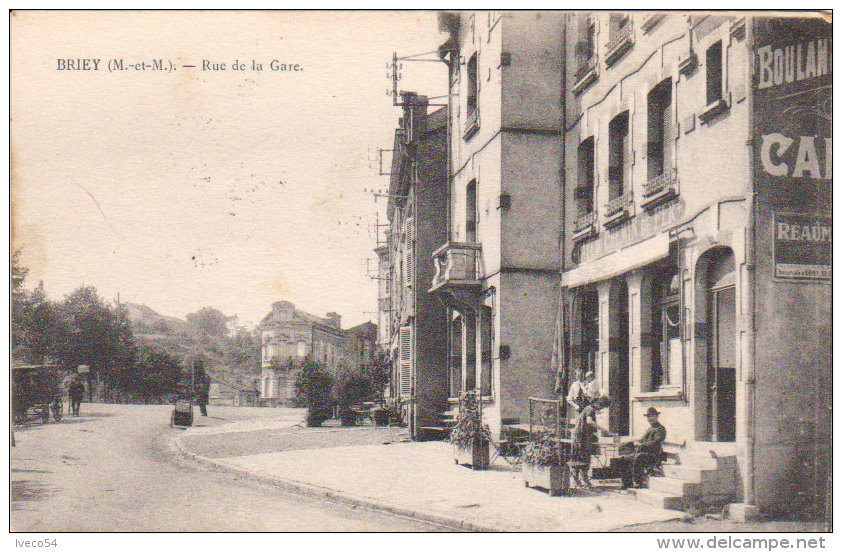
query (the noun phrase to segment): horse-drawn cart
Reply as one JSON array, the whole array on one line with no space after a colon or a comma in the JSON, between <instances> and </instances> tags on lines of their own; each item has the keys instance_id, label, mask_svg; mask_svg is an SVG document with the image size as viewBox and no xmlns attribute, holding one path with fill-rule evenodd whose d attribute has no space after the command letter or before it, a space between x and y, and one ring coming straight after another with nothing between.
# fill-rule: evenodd
<instances>
[{"instance_id":1,"label":"horse-drawn cart","mask_svg":"<svg viewBox=\"0 0 842 552\"><path fill-rule=\"evenodd\" d=\"M57 367L49 365L26 365L12 367L12 402L13 418L15 423L23 423L33 420L37 420L43 423L49 423L51 412L53 419L57 422L61 420L63 408L63 393L61 387L61 375Z\"/></svg>"}]
</instances>

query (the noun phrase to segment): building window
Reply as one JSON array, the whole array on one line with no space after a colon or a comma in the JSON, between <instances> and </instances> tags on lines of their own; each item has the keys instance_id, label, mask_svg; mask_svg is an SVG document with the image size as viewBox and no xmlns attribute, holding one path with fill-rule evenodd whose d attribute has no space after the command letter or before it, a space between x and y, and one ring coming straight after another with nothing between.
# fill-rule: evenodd
<instances>
[{"instance_id":1,"label":"building window","mask_svg":"<svg viewBox=\"0 0 842 552\"><path fill-rule=\"evenodd\" d=\"M477 54L474 54L468 61L466 69L467 76L466 91L466 100L467 114L465 120L463 137L464 141L470 139L479 129L480 122L479 118L478 101L479 84L478 75L478 65Z\"/></svg>"},{"instance_id":2,"label":"building window","mask_svg":"<svg viewBox=\"0 0 842 552\"><path fill-rule=\"evenodd\" d=\"M629 18L626 14L614 12L609 15L609 42L615 40L619 37L626 31L626 27L630 22Z\"/></svg>"},{"instance_id":3,"label":"building window","mask_svg":"<svg viewBox=\"0 0 842 552\"><path fill-rule=\"evenodd\" d=\"M466 191L466 210L465 214L466 218L466 241L469 243L475 243L477 240L477 200L476 181L472 180L468 185Z\"/></svg>"},{"instance_id":4,"label":"building window","mask_svg":"<svg viewBox=\"0 0 842 552\"><path fill-rule=\"evenodd\" d=\"M573 93L577 94L595 81L597 77L597 58L595 49L596 33L596 24L592 17L588 14L579 14L578 19L578 40L575 46L575 50L576 70L573 76Z\"/></svg>"},{"instance_id":5,"label":"building window","mask_svg":"<svg viewBox=\"0 0 842 552\"><path fill-rule=\"evenodd\" d=\"M627 111L613 118L609 124L609 165L608 169L609 183L609 201L622 196L626 193L626 186L630 179L630 151L629 128L629 115Z\"/></svg>"},{"instance_id":6,"label":"building window","mask_svg":"<svg viewBox=\"0 0 842 552\"><path fill-rule=\"evenodd\" d=\"M633 43L631 20L627 14L619 13L613 13L609 14L608 41L606 47L605 64L610 66L622 57L631 47Z\"/></svg>"},{"instance_id":7,"label":"building window","mask_svg":"<svg viewBox=\"0 0 842 552\"><path fill-rule=\"evenodd\" d=\"M663 174L669 168L674 138L671 134L672 122L672 79L666 79L652 89L648 96L648 134L647 153L648 179L652 179Z\"/></svg>"},{"instance_id":8,"label":"building window","mask_svg":"<svg viewBox=\"0 0 842 552\"><path fill-rule=\"evenodd\" d=\"M711 105L722 99L723 93L723 57L722 42L718 41L708 48L706 54L707 93L706 95L707 105Z\"/></svg>"},{"instance_id":9,"label":"building window","mask_svg":"<svg viewBox=\"0 0 842 552\"><path fill-rule=\"evenodd\" d=\"M467 111L469 116L478 108L478 79L477 56L475 53L469 60L467 64Z\"/></svg>"},{"instance_id":10,"label":"building window","mask_svg":"<svg viewBox=\"0 0 842 552\"><path fill-rule=\"evenodd\" d=\"M574 201L576 206L577 216L583 216L593 212L594 190L594 138L590 137L582 142L578 148L578 167L577 184Z\"/></svg>"},{"instance_id":11,"label":"building window","mask_svg":"<svg viewBox=\"0 0 842 552\"><path fill-rule=\"evenodd\" d=\"M681 333L681 320L679 304L679 294L680 286L677 268L663 269L653 283L652 294L652 364L651 391L656 391L661 387L668 386L677 379L672 374L677 374L682 362Z\"/></svg>"}]
</instances>

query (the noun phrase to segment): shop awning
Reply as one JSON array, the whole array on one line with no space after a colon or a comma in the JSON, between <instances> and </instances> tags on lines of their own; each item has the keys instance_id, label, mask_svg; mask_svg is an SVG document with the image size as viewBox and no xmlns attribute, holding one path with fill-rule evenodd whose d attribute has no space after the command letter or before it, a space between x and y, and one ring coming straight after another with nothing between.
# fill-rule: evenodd
<instances>
[{"instance_id":1,"label":"shop awning","mask_svg":"<svg viewBox=\"0 0 842 552\"><path fill-rule=\"evenodd\" d=\"M562 277L562 285L572 288L618 276L636 268L642 267L668 256L669 250L669 237L667 233L662 233L638 243L628 246L597 259L585 263L574 269L565 272Z\"/></svg>"}]
</instances>

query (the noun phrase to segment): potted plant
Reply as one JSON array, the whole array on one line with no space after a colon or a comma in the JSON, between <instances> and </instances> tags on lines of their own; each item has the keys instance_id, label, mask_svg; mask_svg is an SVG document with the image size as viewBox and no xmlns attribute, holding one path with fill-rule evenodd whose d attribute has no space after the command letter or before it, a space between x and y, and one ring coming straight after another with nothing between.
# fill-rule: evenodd
<instances>
[{"instance_id":1,"label":"potted plant","mask_svg":"<svg viewBox=\"0 0 842 552\"><path fill-rule=\"evenodd\" d=\"M459 412L454 426L451 430L448 440L454 447L454 455L456 464L468 464L475 470L483 470L489 468L489 447L490 433L488 427L482 424L480 408L476 391L467 391L460 396Z\"/></svg>"},{"instance_id":2,"label":"potted plant","mask_svg":"<svg viewBox=\"0 0 842 552\"><path fill-rule=\"evenodd\" d=\"M547 430L534 433L532 439L525 444L522 457L522 475L525 486L537 486L548 490L551 496L560 496L567 493L569 489L569 473L564 454L560 451L552 431Z\"/></svg>"}]
</instances>

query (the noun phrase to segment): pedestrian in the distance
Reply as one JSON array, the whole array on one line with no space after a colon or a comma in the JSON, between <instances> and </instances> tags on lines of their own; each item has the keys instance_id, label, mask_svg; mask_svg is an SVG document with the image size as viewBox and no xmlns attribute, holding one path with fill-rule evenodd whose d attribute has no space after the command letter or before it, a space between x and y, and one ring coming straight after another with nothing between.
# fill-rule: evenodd
<instances>
[{"instance_id":1,"label":"pedestrian in the distance","mask_svg":"<svg viewBox=\"0 0 842 552\"><path fill-rule=\"evenodd\" d=\"M72 414L77 417L79 416L81 403L83 400L85 391L85 387L83 383L77 379L69 386L69 394Z\"/></svg>"},{"instance_id":2,"label":"pedestrian in the distance","mask_svg":"<svg viewBox=\"0 0 842 552\"><path fill-rule=\"evenodd\" d=\"M196 399L202 416L207 417L207 406L209 398L209 390L210 382L208 377L203 373L196 383Z\"/></svg>"}]
</instances>

